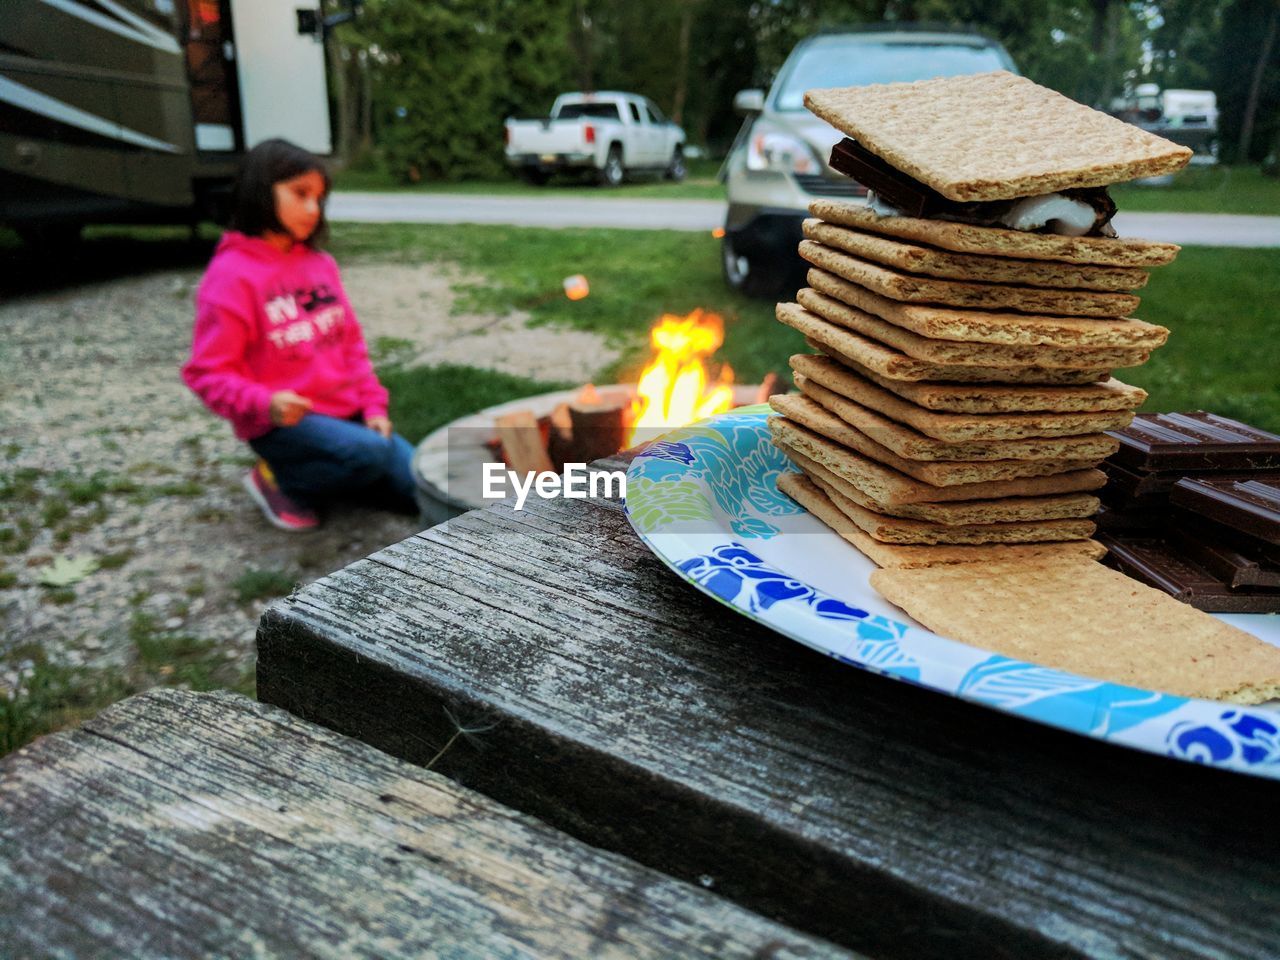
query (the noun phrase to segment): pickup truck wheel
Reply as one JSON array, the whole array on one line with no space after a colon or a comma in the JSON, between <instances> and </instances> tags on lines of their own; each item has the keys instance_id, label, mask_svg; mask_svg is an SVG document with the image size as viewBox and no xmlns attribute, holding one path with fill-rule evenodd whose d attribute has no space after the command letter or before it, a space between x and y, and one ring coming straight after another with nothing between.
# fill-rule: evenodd
<instances>
[{"instance_id":1,"label":"pickup truck wheel","mask_svg":"<svg viewBox=\"0 0 1280 960\"><path fill-rule=\"evenodd\" d=\"M614 145L609 148L604 165L600 170L599 176L601 184L605 186L614 187L621 185L625 177L622 152L620 146Z\"/></svg>"},{"instance_id":2,"label":"pickup truck wheel","mask_svg":"<svg viewBox=\"0 0 1280 960\"><path fill-rule=\"evenodd\" d=\"M667 179L678 182L685 178L687 172L682 147L676 147L669 165L666 172Z\"/></svg>"}]
</instances>

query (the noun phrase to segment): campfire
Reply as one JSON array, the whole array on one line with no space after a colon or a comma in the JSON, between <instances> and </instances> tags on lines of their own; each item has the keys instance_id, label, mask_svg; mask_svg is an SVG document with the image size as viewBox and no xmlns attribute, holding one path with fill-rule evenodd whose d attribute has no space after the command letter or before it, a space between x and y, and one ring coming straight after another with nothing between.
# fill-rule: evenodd
<instances>
[{"instance_id":1,"label":"campfire","mask_svg":"<svg viewBox=\"0 0 1280 960\"><path fill-rule=\"evenodd\" d=\"M490 445L514 471L560 470L565 463L590 462L636 445L676 427L768 397L776 389L777 377L771 373L758 388L735 387L733 370L727 363L713 364L711 357L724 341L723 321L718 315L697 308L686 316L663 315L650 332L653 355L635 383L599 388L589 382L572 399L558 404L548 415L538 417L529 409L497 417L497 436Z\"/></svg>"},{"instance_id":2,"label":"campfire","mask_svg":"<svg viewBox=\"0 0 1280 960\"><path fill-rule=\"evenodd\" d=\"M657 433L652 428L667 429L683 425L732 408L734 404L733 371L727 363L721 365L718 381L711 389L707 389L708 375L704 361L724 342L723 322L719 315L696 309L686 317L664 315L651 332L651 343L656 353L654 358L641 374L631 408L631 423L626 446L630 446Z\"/></svg>"}]
</instances>

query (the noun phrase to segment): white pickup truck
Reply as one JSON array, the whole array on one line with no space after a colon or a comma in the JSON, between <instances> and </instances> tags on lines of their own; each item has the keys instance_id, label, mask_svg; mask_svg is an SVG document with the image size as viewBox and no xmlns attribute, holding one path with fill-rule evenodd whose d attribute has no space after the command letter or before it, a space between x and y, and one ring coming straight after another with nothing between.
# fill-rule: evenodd
<instances>
[{"instance_id":1,"label":"white pickup truck","mask_svg":"<svg viewBox=\"0 0 1280 960\"><path fill-rule=\"evenodd\" d=\"M639 95L609 91L589 93L566 93L557 97L547 119L508 119L505 124L507 163L529 182L541 184L557 171L594 171L602 185L614 186L622 183L629 173L641 171L660 173L676 181L685 177L684 130L665 118L652 101Z\"/></svg>"}]
</instances>

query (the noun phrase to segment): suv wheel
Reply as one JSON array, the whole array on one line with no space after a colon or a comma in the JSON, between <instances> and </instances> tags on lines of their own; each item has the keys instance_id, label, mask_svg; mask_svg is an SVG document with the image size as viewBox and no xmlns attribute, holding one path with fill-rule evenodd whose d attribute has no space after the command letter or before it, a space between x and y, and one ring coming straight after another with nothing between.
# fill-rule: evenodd
<instances>
[{"instance_id":1,"label":"suv wheel","mask_svg":"<svg viewBox=\"0 0 1280 960\"><path fill-rule=\"evenodd\" d=\"M602 185L610 187L616 187L622 184L625 177L625 172L621 147L615 144L609 148L604 165L600 171L599 177Z\"/></svg>"},{"instance_id":2,"label":"suv wheel","mask_svg":"<svg viewBox=\"0 0 1280 960\"><path fill-rule=\"evenodd\" d=\"M755 298L773 298L781 295L786 287L786 270L780 268L778 263L758 255L753 256L743 252L736 247L732 233L727 233L722 241L722 265L724 278L731 288L747 296Z\"/></svg>"},{"instance_id":3,"label":"suv wheel","mask_svg":"<svg viewBox=\"0 0 1280 960\"><path fill-rule=\"evenodd\" d=\"M667 169L666 174L667 179L678 182L684 180L687 172L682 148L677 146L674 151L671 161Z\"/></svg>"}]
</instances>

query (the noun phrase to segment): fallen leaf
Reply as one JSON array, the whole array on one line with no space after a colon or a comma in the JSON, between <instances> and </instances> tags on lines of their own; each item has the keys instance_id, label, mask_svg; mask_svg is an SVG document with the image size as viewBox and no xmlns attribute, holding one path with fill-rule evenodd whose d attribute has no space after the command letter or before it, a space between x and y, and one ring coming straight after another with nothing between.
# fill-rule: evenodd
<instances>
[{"instance_id":1,"label":"fallen leaf","mask_svg":"<svg viewBox=\"0 0 1280 960\"><path fill-rule=\"evenodd\" d=\"M94 556L86 554L72 556L57 556L51 565L40 574L38 581L41 585L51 587L67 587L79 582L99 568L99 562Z\"/></svg>"}]
</instances>

